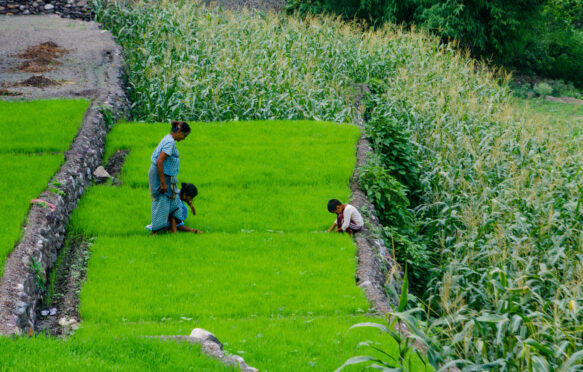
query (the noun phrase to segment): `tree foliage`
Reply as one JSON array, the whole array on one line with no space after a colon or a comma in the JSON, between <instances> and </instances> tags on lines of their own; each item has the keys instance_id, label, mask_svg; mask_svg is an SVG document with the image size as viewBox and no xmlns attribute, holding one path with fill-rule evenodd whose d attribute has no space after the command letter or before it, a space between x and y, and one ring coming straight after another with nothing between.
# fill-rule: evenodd
<instances>
[{"instance_id":1,"label":"tree foliage","mask_svg":"<svg viewBox=\"0 0 583 372\"><path fill-rule=\"evenodd\" d=\"M548 77L564 79L583 87L583 15L583 0L577 0L368 0L290 0L288 4L288 9L302 12L329 13L337 14L346 19L361 19L373 26L378 26L386 22L420 26L439 34L444 41L455 40L464 48L470 51L474 57L484 58L497 64L528 73L535 73Z\"/></svg>"}]
</instances>

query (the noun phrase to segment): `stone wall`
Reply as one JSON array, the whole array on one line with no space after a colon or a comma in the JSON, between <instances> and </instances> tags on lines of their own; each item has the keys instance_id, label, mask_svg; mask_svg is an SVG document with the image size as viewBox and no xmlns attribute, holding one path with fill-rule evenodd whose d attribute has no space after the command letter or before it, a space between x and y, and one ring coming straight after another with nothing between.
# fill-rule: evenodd
<instances>
[{"instance_id":1,"label":"stone wall","mask_svg":"<svg viewBox=\"0 0 583 372\"><path fill-rule=\"evenodd\" d=\"M363 214L365 225L361 232L354 234L355 242L357 246L358 265L356 275L356 284L363 289L371 305L380 313L385 314L391 311L391 307L398 304L398 298L389 296L387 291L388 287L392 287L391 293L401 293L403 274L399 266L387 249L384 242L379 233L383 228L375 214L375 209L362 190L358 181L358 169L366 164L368 154L372 152L370 144L363 133L357 144L357 163L350 184L352 194L351 203L360 210L368 212Z\"/></svg>"},{"instance_id":2,"label":"stone wall","mask_svg":"<svg viewBox=\"0 0 583 372\"><path fill-rule=\"evenodd\" d=\"M66 18L70 18L88 20L91 18L91 12L88 7L88 0L0 0L0 15L19 15L42 14L56 14Z\"/></svg>"}]
</instances>

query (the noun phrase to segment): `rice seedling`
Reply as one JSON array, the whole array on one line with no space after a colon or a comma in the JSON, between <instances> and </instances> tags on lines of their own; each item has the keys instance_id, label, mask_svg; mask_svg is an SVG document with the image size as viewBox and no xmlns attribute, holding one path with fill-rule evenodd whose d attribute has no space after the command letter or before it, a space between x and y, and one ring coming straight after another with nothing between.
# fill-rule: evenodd
<instances>
[{"instance_id":1,"label":"rice seedling","mask_svg":"<svg viewBox=\"0 0 583 372\"><path fill-rule=\"evenodd\" d=\"M384 344L385 349L392 353L397 349L397 345L375 329L358 329L347 332L351 325L360 322L383 321L382 317L359 314L344 314L329 316L308 315L304 316L295 315L282 317L271 317L257 316L242 318L202 317L167 318L161 321L151 322L123 322L115 324L85 324L77 333L75 337L83 338L88 337L97 332L103 332L114 337L124 338L163 335L177 335L189 333L192 328L199 327L212 331L224 344L225 350L242 356L252 365L262 371L295 371L314 370L333 371L346 359L352 355L362 339L367 339L378 345ZM411 358L415 371L428 371L418 357ZM363 369L352 366L345 371L358 371Z\"/></svg>"},{"instance_id":2,"label":"rice seedling","mask_svg":"<svg viewBox=\"0 0 583 372\"><path fill-rule=\"evenodd\" d=\"M326 189L309 185L274 185L249 186L239 189L239 186L224 185L210 186L198 185L199 193L195 200L197 214L195 218L186 220L187 225L209 232L226 232L233 233L245 231L266 232L274 231L305 232L323 231L332 223L333 217L326 209L326 201L333 197L348 198L349 194L345 187L330 187ZM150 223L150 212L149 205L151 201L148 190L144 188L119 187L113 189L107 186L99 186L91 189L79 204L80 208L75 211L71 223L71 230L90 235L142 235L147 233L144 227ZM132 216L132 222L128 223L128 215ZM107 219L99 218L107 214Z\"/></svg>"},{"instance_id":3,"label":"rice seedling","mask_svg":"<svg viewBox=\"0 0 583 372\"><path fill-rule=\"evenodd\" d=\"M368 310L368 304L361 289L354 284L355 248L349 238L321 233L317 234L240 233L236 234L209 233L201 235L185 234L156 238L146 237L100 237L92 248L92 257L90 261L88 282L84 287L81 300L81 314L84 320L90 322L118 323L125 321L159 321L163 318L179 319L185 317L247 318L251 316L282 317L293 315L328 315L351 314Z\"/></svg>"},{"instance_id":4,"label":"rice seedling","mask_svg":"<svg viewBox=\"0 0 583 372\"><path fill-rule=\"evenodd\" d=\"M0 231L0 278L3 274L3 270L6 259L21 236L21 228L30 207L30 200L36 198L46 187L48 181L63 162L63 155L35 155L15 154L9 155L0 155L0 170L5 176L0 179L0 189L4 195L0 202L0 206L7 212L1 216Z\"/></svg>"},{"instance_id":5,"label":"rice seedling","mask_svg":"<svg viewBox=\"0 0 583 372\"><path fill-rule=\"evenodd\" d=\"M39 336L31 338L12 338L0 337L0 371L71 371L88 370L111 371L176 371L178 366L182 366L182 370L214 371L238 371L234 368L225 366L219 362L211 359L200 351L200 346L185 343L167 342L140 337L112 336L102 333L96 333L91 337L75 338L66 340Z\"/></svg>"},{"instance_id":6,"label":"rice seedling","mask_svg":"<svg viewBox=\"0 0 583 372\"><path fill-rule=\"evenodd\" d=\"M0 153L39 153L62 152L68 150L80 126L85 113L89 106L89 100L48 100L26 101L0 101L0 136L5 140Z\"/></svg>"},{"instance_id":7,"label":"rice seedling","mask_svg":"<svg viewBox=\"0 0 583 372\"><path fill-rule=\"evenodd\" d=\"M6 259L21 236L21 228L30 207L30 200L36 198L47 186L49 180L64 161L64 156L54 152L62 152L68 149L79 127L89 103L84 100L48 100L44 101L20 102L0 101L0 136L4 139L3 147L0 151L0 170L4 176L0 180L0 190L3 195L0 205L7 213L3 214L0 226L0 277L2 277Z\"/></svg>"}]
</instances>

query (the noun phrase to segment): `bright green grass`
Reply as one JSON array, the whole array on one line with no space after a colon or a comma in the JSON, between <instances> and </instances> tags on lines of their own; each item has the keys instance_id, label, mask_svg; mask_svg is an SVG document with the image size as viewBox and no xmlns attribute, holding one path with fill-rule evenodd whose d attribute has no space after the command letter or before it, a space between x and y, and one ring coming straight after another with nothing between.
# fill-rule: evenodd
<instances>
[{"instance_id":1,"label":"bright green grass","mask_svg":"<svg viewBox=\"0 0 583 372\"><path fill-rule=\"evenodd\" d=\"M326 210L326 202L331 198L347 199L349 193L346 187L287 186L281 187L277 185L250 187L244 189L219 185L201 187L198 183L199 193L194 204L198 213L194 218L189 214L186 225L212 232L282 231L295 232L323 231L332 224L335 217ZM150 199L147 189L126 187L116 188L97 186L90 189L79 204L79 208L74 212L71 224L72 228L87 235L127 235L146 234L145 226L150 223ZM106 219L101 217L107 215Z\"/></svg>"},{"instance_id":2,"label":"bright green grass","mask_svg":"<svg viewBox=\"0 0 583 372\"><path fill-rule=\"evenodd\" d=\"M364 316L370 307L362 290L355 285L356 247L348 236L325 233L335 216L326 211L327 200L333 198L348 199L348 181L355 163L355 145L360 133L356 127L326 123L290 122L252 122L223 124L192 124L192 134L178 145L181 159L180 181L192 181L199 186L199 196L194 200L198 214L187 219L187 225L206 230L204 235L181 233L174 235L150 236L143 227L149 223L150 206L147 179L151 151L170 128L166 125L126 124L115 126L108 138L108 155L119 149L131 149L124 168L122 187L106 185L92 187L82 199L72 218L71 229L95 237L86 281L81 294L82 329L62 348L64 356L78 348L88 353L104 335L129 342L135 338L140 346L144 336L161 335L187 335L195 326L208 329L219 337L228 352L242 355L249 364L266 371L334 370L353 355L359 342L367 338L379 342L394 356L397 345L385 335L371 329L347 331L353 324L365 321L386 322L381 318ZM190 363L168 359L175 369L205 370L205 366L199 359ZM132 346L110 348L111 359L132 361L121 353L133 352ZM177 346L171 342L157 341L159 348ZM420 361L414 357L415 370L423 370ZM176 353L189 353L187 346L181 346ZM61 362L55 357L55 365L67 365Z\"/></svg>"},{"instance_id":3,"label":"bright green grass","mask_svg":"<svg viewBox=\"0 0 583 372\"><path fill-rule=\"evenodd\" d=\"M98 238L92 249L92 257L89 267L90 275L82 293L81 310L84 320L91 322L121 322L123 318L132 321L187 317L231 317L307 315L355 314L369 308L362 290L354 285L355 247L349 237L322 233L285 234L271 233L235 234L186 234L158 237Z\"/></svg>"},{"instance_id":4,"label":"bright green grass","mask_svg":"<svg viewBox=\"0 0 583 372\"><path fill-rule=\"evenodd\" d=\"M0 206L4 212L0 218L0 277L2 277L6 259L21 235L21 228L30 205L29 201L37 197L47 186L48 181L59 168L64 158L63 154L53 154L57 152L63 152L68 149L81 123L90 102L83 100L48 100L27 102L21 101L0 101L0 137L4 141L0 153L0 188L1 198Z\"/></svg>"},{"instance_id":5,"label":"bright green grass","mask_svg":"<svg viewBox=\"0 0 583 372\"><path fill-rule=\"evenodd\" d=\"M85 113L89 106L89 100L41 100L28 102L22 101L0 101L0 137L3 141L0 153L27 152L61 152L68 149L80 126Z\"/></svg>"},{"instance_id":6,"label":"bright green grass","mask_svg":"<svg viewBox=\"0 0 583 372\"><path fill-rule=\"evenodd\" d=\"M380 348L392 353L397 347L394 340L376 329L364 328L349 329L352 325L362 322L386 322L382 317L374 317L362 315L265 317L234 318L198 318L166 319L160 322L126 322L110 325L85 323L84 327L78 331L76 337L83 338L88 337L97 332L105 332L110 335L120 337L154 335L188 335L193 328L201 327L212 332L224 343L224 350L243 356L249 364L263 371L332 371L352 356L362 354L377 355L369 349L363 349L355 352L357 345L364 340L371 340ZM418 357L412 357L413 371L424 371L425 369ZM347 371L360 371L360 368L347 368Z\"/></svg>"},{"instance_id":7,"label":"bright green grass","mask_svg":"<svg viewBox=\"0 0 583 372\"><path fill-rule=\"evenodd\" d=\"M163 342L153 339L120 336L112 337L104 332L97 332L90 337L78 337L68 340L40 337L30 339L26 338L15 339L0 337L0 371L133 371L237 371L232 368L228 368L202 354L198 345L192 345L185 343Z\"/></svg>"},{"instance_id":8,"label":"bright green grass","mask_svg":"<svg viewBox=\"0 0 583 372\"><path fill-rule=\"evenodd\" d=\"M200 145L185 143L179 144L180 158L184 173L181 168L181 179L191 180L198 185L206 186L220 184L236 187L244 187L255 184L264 185L268 182L274 184L307 185L321 185L347 182L353 168L353 150L350 143L334 144L319 144L314 151L306 151L307 146L303 144L286 144L249 145L242 143L227 146L218 152L216 146ZM152 147L133 148L127 159L127 164L124 168L123 177L126 184L133 187L148 187L147 173L150 163L144 163L143 159L150 159ZM251 167L255 170L251 174L247 169ZM220 168L216 169L216 164L221 164ZM322 164L331 164L322 168Z\"/></svg>"},{"instance_id":9,"label":"bright green grass","mask_svg":"<svg viewBox=\"0 0 583 372\"><path fill-rule=\"evenodd\" d=\"M179 143L179 148L183 146L195 148L211 144L225 146L216 150L224 151L234 145L285 146L290 143L313 144L336 144L349 142L352 140L345 136L346 131L358 131L355 127L340 125L332 123L307 121L303 120L289 121L273 120L275 121L266 121L214 123L195 123L192 134L184 141ZM106 153L106 158L118 149L132 149L139 147L154 148L159 142L161 138L169 132L170 125L164 125L148 123L123 123L115 126L112 130L112 135L108 137ZM220 130L220 138L216 138L217 130ZM269 137L269 142L265 142L266 137ZM351 153L355 150L351 149Z\"/></svg>"},{"instance_id":10,"label":"bright green grass","mask_svg":"<svg viewBox=\"0 0 583 372\"><path fill-rule=\"evenodd\" d=\"M21 236L21 227L25 220L26 215L30 207L30 200L38 197L41 192L47 187L47 183L63 162L63 155L43 155L5 154L0 156L0 175L0 191L3 195L0 199L0 209L4 211L0 216L0 279L3 275L3 269L7 257Z\"/></svg>"}]
</instances>

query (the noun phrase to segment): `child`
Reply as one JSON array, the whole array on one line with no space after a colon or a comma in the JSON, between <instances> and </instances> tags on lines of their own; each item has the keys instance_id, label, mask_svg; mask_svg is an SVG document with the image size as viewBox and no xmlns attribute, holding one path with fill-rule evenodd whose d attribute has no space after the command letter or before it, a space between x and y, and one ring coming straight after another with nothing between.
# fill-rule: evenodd
<instances>
[{"instance_id":1,"label":"child","mask_svg":"<svg viewBox=\"0 0 583 372\"><path fill-rule=\"evenodd\" d=\"M328 210L330 213L334 213L338 215L336 220L332 226L326 231L330 232L333 231L335 226L336 226L335 232L346 232L351 235L362 230L364 223L362 216L355 207L349 204L342 204L338 199L331 199L328 203Z\"/></svg>"},{"instance_id":2,"label":"child","mask_svg":"<svg viewBox=\"0 0 583 372\"><path fill-rule=\"evenodd\" d=\"M195 185L188 183L181 183L181 189L177 191L179 198L176 199L176 208L178 209L178 213L170 214L166 229L172 232L181 231L197 233L203 233L202 231L190 228L184 225L184 221L187 217L188 211L187 205L189 206L193 215L196 215L196 211L191 201L198 195L198 191ZM151 230L152 225L148 225L145 229ZM176 215L181 216L181 219L175 218Z\"/></svg>"}]
</instances>

